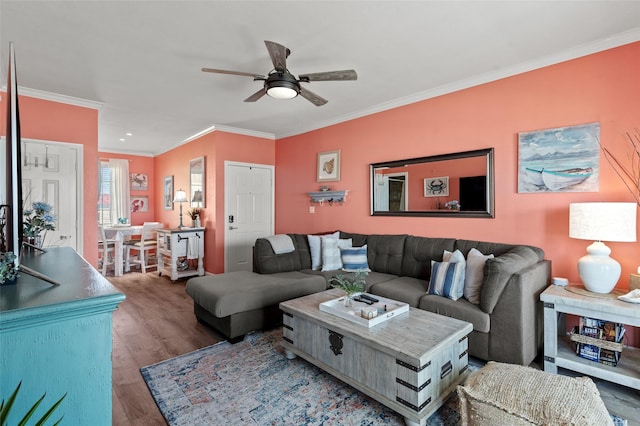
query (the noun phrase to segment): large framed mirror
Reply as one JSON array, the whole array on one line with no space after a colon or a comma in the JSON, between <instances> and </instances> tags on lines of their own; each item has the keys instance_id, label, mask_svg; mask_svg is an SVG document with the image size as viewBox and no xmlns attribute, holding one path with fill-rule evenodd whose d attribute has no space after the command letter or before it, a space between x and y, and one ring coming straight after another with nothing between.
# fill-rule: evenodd
<instances>
[{"instance_id":1,"label":"large framed mirror","mask_svg":"<svg viewBox=\"0 0 640 426\"><path fill-rule=\"evenodd\" d=\"M192 208L205 208L205 156L190 160L190 191L189 200Z\"/></svg>"},{"instance_id":2,"label":"large framed mirror","mask_svg":"<svg viewBox=\"0 0 640 426\"><path fill-rule=\"evenodd\" d=\"M493 148L370 164L371 216L414 216L494 218L494 171Z\"/></svg>"}]
</instances>

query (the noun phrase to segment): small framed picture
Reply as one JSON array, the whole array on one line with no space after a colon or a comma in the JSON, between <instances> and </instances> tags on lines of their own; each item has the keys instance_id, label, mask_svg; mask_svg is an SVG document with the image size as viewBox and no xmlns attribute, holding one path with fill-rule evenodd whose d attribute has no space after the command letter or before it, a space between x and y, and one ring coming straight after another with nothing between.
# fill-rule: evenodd
<instances>
[{"instance_id":1,"label":"small framed picture","mask_svg":"<svg viewBox=\"0 0 640 426\"><path fill-rule=\"evenodd\" d=\"M340 181L340 150L333 150L335 151L318 152L317 163L317 181L319 182Z\"/></svg>"},{"instance_id":2,"label":"small framed picture","mask_svg":"<svg viewBox=\"0 0 640 426\"><path fill-rule=\"evenodd\" d=\"M141 196L137 197L131 197L131 212L135 213L136 212L147 212L148 210L148 196Z\"/></svg>"},{"instance_id":3,"label":"small framed picture","mask_svg":"<svg viewBox=\"0 0 640 426\"><path fill-rule=\"evenodd\" d=\"M130 175L131 189L132 190L147 190L148 188L148 177L146 174L138 173L134 173Z\"/></svg>"},{"instance_id":4,"label":"small framed picture","mask_svg":"<svg viewBox=\"0 0 640 426\"><path fill-rule=\"evenodd\" d=\"M173 200L174 186L174 176L173 175L169 176L164 176L164 189L163 193L164 207L165 210L173 210L174 208Z\"/></svg>"},{"instance_id":5,"label":"small framed picture","mask_svg":"<svg viewBox=\"0 0 640 426\"><path fill-rule=\"evenodd\" d=\"M449 196L449 179L448 175L443 177L433 177L424 179L424 197L432 197Z\"/></svg>"}]
</instances>

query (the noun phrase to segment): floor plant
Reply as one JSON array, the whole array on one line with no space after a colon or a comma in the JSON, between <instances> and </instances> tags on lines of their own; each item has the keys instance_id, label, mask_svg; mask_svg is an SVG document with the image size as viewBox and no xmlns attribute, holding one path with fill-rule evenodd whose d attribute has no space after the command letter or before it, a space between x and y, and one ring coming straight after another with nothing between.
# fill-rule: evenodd
<instances>
[{"instance_id":1,"label":"floor plant","mask_svg":"<svg viewBox=\"0 0 640 426\"><path fill-rule=\"evenodd\" d=\"M32 405L17 425L20 426L25 426L31 424L35 426L44 426L65 398L67 394L66 393L44 413L40 419L29 424L29 421L46 396L46 392ZM3 399L0 405L0 426L6 426L7 424L8 418L11 413L15 402L22 384L22 382L20 382L10 396L7 401ZM53 425L55 426L60 424L64 416L61 416Z\"/></svg>"}]
</instances>

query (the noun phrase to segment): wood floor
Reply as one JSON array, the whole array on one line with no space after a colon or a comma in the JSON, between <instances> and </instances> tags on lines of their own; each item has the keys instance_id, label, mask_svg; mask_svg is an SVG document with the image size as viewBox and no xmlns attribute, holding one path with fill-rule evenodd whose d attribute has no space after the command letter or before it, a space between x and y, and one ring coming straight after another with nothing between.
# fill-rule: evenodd
<instances>
[{"instance_id":1,"label":"wood floor","mask_svg":"<svg viewBox=\"0 0 640 426\"><path fill-rule=\"evenodd\" d=\"M166 277L160 277L154 272L144 274L133 272L121 277L107 277L126 296L126 300L121 303L113 316L113 410L113 425L166 425L165 421L154 401L139 371L141 367L149 365L217 343L224 339L220 335L196 321L193 311L193 302L185 292L185 280L180 280L173 283Z\"/></svg>"},{"instance_id":2,"label":"wood floor","mask_svg":"<svg viewBox=\"0 0 640 426\"><path fill-rule=\"evenodd\" d=\"M151 395L139 371L141 367L149 365L217 343L223 339L219 334L197 322L193 313L192 301L185 293L185 280L172 283L167 277L160 277L154 272L144 274L133 272L121 277L107 277L126 296L126 300L120 304L113 317L113 425L162 425L166 424ZM640 426L640 391L596 379L596 383L607 408L610 412L628 420L628 426ZM562 369L560 373L573 374Z\"/></svg>"}]
</instances>

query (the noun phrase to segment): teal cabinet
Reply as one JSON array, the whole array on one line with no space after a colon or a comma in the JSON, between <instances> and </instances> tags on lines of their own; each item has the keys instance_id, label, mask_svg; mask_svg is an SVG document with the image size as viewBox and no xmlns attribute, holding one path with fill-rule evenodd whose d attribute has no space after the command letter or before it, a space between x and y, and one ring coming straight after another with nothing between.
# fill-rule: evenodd
<instances>
[{"instance_id":1,"label":"teal cabinet","mask_svg":"<svg viewBox=\"0 0 640 426\"><path fill-rule=\"evenodd\" d=\"M62 285L54 286L21 272L16 286L0 286L0 398L7 399L19 381L23 381L13 414L23 414L43 393L47 394L42 406L50 406L66 392L67 396L56 412L56 419L64 414L64 425L111 425L112 413L112 313L125 297L71 248L53 248L42 254L26 254L23 259L24 264L57 280ZM17 423L16 419L9 418L9 424Z\"/></svg>"}]
</instances>

